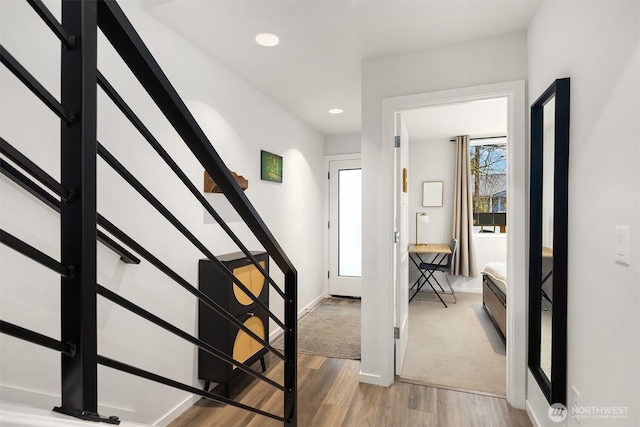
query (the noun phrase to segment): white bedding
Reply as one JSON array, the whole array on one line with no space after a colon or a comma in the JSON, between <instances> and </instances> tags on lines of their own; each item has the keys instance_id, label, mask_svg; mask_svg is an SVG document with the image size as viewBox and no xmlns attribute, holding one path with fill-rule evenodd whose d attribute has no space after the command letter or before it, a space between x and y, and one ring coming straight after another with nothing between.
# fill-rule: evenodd
<instances>
[{"instance_id":1,"label":"white bedding","mask_svg":"<svg viewBox=\"0 0 640 427\"><path fill-rule=\"evenodd\" d=\"M488 275L501 291L506 295L506 289L507 285L506 276L506 262L488 262L482 269L481 273Z\"/></svg>"}]
</instances>

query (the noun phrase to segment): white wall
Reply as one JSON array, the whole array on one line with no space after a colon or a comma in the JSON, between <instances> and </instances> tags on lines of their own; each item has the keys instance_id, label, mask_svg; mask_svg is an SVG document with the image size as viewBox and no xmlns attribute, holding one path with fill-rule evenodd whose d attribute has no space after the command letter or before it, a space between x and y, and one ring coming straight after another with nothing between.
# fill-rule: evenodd
<instances>
[{"instance_id":1,"label":"white wall","mask_svg":"<svg viewBox=\"0 0 640 427\"><path fill-rule=\"evenodd\" d=\"M363 241L367 242L363 249L363 282L367 284L362 295L362 349L361 380L386 385L393 381L393 364L387 360L392 339L383 339L382 335L392 337L392 315L389 311L389 290L392 285L392 247L391 240L392 208L391 167L393 159L383 156L383 144L393 144L392 138L383 142L381 134L382 125L381 106L383 99L396 96L432 92L521 79L526 77L526 36L523 32L490 38L408 54L364 60L362 64L362 122L363 196L363 212L367 213L363 219Z\"/></svg>"},{"instance_id":2,"label":"white wall","mask_svg":"<svg viewBox=\"0 0 640 427\"><path fill-rule=\"evenodd\" d=\"M250 180L247 195L298 270L300 310L323 293L323 137L212 59L137 8L135 3L125 2L124 9L229 168ZM154 193L215 255L238 250L216 225L205 223L203 210L148 145L99 89L98 139ZM198 387L196 350L187 343L98 298L99 353ZM98 164L98 210L192 284L197 287L197 260L204 257L197 250L99 159ZM59 278L4 246L0 247L2 319L59 338ZM143 260L140 265L125 265L109 250L98 244L98 282L191 333L197 334L196 299ZM54 116L2 66L1 135L55 177L59 178L59 125ZM192 401L188 394L99 367L99 398L106 415L120 415L125 419L147 423L168 422ZM2 44L57 96L59 92L59 43L25 2L2 2ZM0 365L3 401L26 395L34 405L60 393L59 355L1 334L2 355ZM101 36L98 66L199 189L203 184L203 170L105 40ZM58 259L59 255L59 216L4 178L0 179L2 228ZM260 181L259 164L261 148L284 156L284 175L282 185ZM230 225L250 249L261 249L243 224ZM282 319L282 305L272 290L272 308ZM278 284L284 282L274 262L270 267ZM48 3L58 16L60 3Z\"/></svg>"},{"instance_id":3,"label":"white wall","mask_svg":"<svg viewBox=\"0 0 640 427\"><path fill-rule=\"evenodd\" d=\"M421 243L431 242L450 243L452 236L452 221L455 145L448 139L430 140L410 139L409 176L409 231L410 241L415 241L416 234L415 213L424 211L428 213L430 220L428 224L419 226L419 239ZM507 244L506 234L500 235L479 235L475 234L474 240L478 273L487 262L496 261L506 262L507 256L506 250ZM443 207L422 207L422 184L426 181L443 181ZM452 285L456 291L473 292L482 292L482 277L479 273L477 277L450 276ZM414 282L421 275L414 265L410 263L410 284Z\"/></svg>"},{"instance_id":4,"label":"white wall","mask_svg":"<svg viewBox=\"0 0 640 427\"><path fill-rule=\"evenodd\" d=\"M628 418L612 420L600 419L582 419L579 426L640 425L640 349L639 286L640 282L638 248L640 182L638 174L640 129L639 44L639 2L586 2L542 2L528 29L529 97L530 105L556 78L571 77L568 258L568 307L567 390L574 384L580 394L580 406L629 406ZM631 229L631 266L625 266L614 263L614 225L629 225ZM547 416L547 405L529 401L529 410L545 425L552 425ZM529 394L536 395L537 383L529 381ZM576 420L567 420L566 425L577 426Z\"/></svg>"},{"instance_id":5,"label":"white wall","mask_svg":"<svg viewBox=\"0 0 640 427\"><path fill-rule=\"evenodd\" d=\"M425 211L429 216L429 224L419 225L419 232L418 236L421 243L430 242L448 243L451 239L453 199L453 190L455 145L447 140L423 140L412 138L410 133L410 151L411 155L409 159L409 213L410 219L409 224L410 242L415 241L416 234L415 213ZM422 207L423 183L426 181L443 181L443 207Z\"/></svg>"},{"instance_id":6,"label":"white wall","mask_svg":"<svg viewBox=\"0 0 640 427\"><path fill-rule=\"evenodd\" d=\"M361 134L341 134L343 135L326 136L324 143L324 156L332 155L361 153Z\"/></svg>"}]
</instances>

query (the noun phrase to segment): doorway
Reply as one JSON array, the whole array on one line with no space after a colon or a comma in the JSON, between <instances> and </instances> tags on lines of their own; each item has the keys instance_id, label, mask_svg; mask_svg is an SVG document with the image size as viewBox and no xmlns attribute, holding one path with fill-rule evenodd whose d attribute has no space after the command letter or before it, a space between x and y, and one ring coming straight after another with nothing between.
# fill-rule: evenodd
<instances>
[{"instance_id":1,"label":"doorway","mask_svg":"<svg viewBox=\"0 0 640 427\"><path fill-rule=\"evenodd\" d=\"M507 265L507 228L485 226L483 231L476 218L478 214L506 216L507 196L507 157L509 142L507 137L508 103L504 96L489 99L459 102L407 110L399 114L407 136L402 138L403 149L409 149L408 217L417 219L409 222L409 242L420 242L422 253L412 253L408 278L397 280L397 294L403 293L407 282L411 288L408 314L409 332L404 367L394 373L404 381L444 388L504 396L506 389L506 368L505 345L484 308L482 275L472 277L452 276L447 272L434 272L427 282L416 265L423 262L447 263L449 255L424 252L424 247L450 247L453 228L466 230L471 234L468 244L465 237L458 241L457 255L474 247L473 268L479 273L488 262ZM469 169L467 179L473 214L454 214L455 199L456 159L465 155ZM468 135L470 146L460 153L454 138L459 135ZM425 190L428 184L438 184L437 197L428 198ZM458 227L453 227L453 217L469 219ZM417 221L425 215L429 219L422 224ZM451 281L455 294L446 286ZM470 259L463 254L462 260Z\"/></svg>"},{"instance_id":2,"label":"doorway","mask_svg":"<svg viewBox=\"0 0 640 427\"><path fill-rule=\"evenodd\" d=\"M328 273L329 285L329 295L336 296L361 297L362 287L362 175L360 159L329 160L329 269Z\"/></svg>"},{"instance_id":3,"label":"doorway","mask_svg":"<svg viewBox=\"0 0 640 427\"><path fill-rule=\"evenodd\" d=\"M515 144L509 155L509 188L513 196L508 207L507 222L513 225L508 236L508 275L519 285L507 288L507 297L511 308L507 320L507 401L517 408L524 408L526 387L526 256L526 229L528 218L526 211L526 196L527 150L525 134L526 101L525 96L525 81L514 81L433 92L399 96L382 99L381 112L378 120L375 115L363 128L362 162L367 166L364 182L366 186L373 186L371 191L365 190L363 201L368 214L364 219L364 238L367 242L363 266L363 279L367 284L363 294L362 315L363 325L368 325L362 332L362 359L360 381L387 386L394 382L394 325L395 321L393 271L394 246L391 238L394 229L393 214L393 169L394 165L393 146L396 113L412 108L478 99L486 99L504 95L509 101L509 134Z\"/></svg>"}]
</instances>

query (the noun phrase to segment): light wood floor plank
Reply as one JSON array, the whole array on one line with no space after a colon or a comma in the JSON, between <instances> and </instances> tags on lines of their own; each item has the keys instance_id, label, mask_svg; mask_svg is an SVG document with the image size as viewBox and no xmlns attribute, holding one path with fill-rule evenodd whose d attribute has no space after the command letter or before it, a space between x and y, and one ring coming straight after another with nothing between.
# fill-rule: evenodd
<instances>
[{"instance_id":1,"label":"light wood floor plank","mask_svg":"<svg viewBox=\"0 0 640 427\"><path fill-rule=\"evenodd\" d=\"M348 408L351 402L354 393L359 383L359 374L360 366L359 361L346 361L338 375L336 380L322 403L329 405L333 405Z\"/></svg>"},{"instance_id":2,"label":"light wood floor plank","mask_svg":"<svg viewBox=\"0 0 640 427\"><path fill-rule=\"evenodd\" d=\"M437 392L437 425L442 426L471 426L471 417L468 409L467 402L468 397L466 393L451 391L450 390L438 389Z\"/></svg>"},{"instance_id":3,"label":"light wood floor plank","mask_svg":"<svg viewBox=\"0 0 640 427\"><path fill-rule=\"evenodd\" d=\"M303 354L299 354L298 366L316 370L319 369L326 359L325 357L312 355Z\"/></svg>"},{"instance_id":4,"label":"light wood floor plank","mask_svg":"<svg viewBox=\"0 0 640 427\"><path fill-rule=\"evenodd\" d=\"M333 406L335 405L322 404L317 412L310 425L312 427L333 427L342 425L344 419L346 415L348 409L345 407Z\"/></svg>"},{"instance_id":5,"label":"light wood floor plank","mask_svg":"<svg viewBox=\"0 0 640 427\"><path fill-rule=\"evenodd\" d=\"M437 389L432 387L427 387L415 384L411 384L409 398L408 409L415 410L427 413L435 417L437 414Z\"/></svg>"},{"instance_id":6,"label":"light wood floor plank","mask_svg":"<svg viewBox=\"0 0 640 427\"><path fill-rule=\"evenodd\" d=\"M375 427L417 427L464 427L485 426L531 427L531 423L525 411L514 409L502 398L442 389L396 381L390 388L359 383L359 361L326 358L300 354L298 369L298 425L302 427L312 426ZM282 423L247 411L202 399L171 423L169 427L280 427ZM283 393L265 383L254 380L236 395L235 400L278 415L282 415ZM266 376L278 382L282 383L283 363L274 357L268 357Z\"/></svg>"},{"instance_id":7,"label":"light wood floor plank","mask_svg":"<svg viewBox=\"0 0 640 427\"><path fill-rule=\"evenodd\" d=\"M387 417L386 426L403 426L408 424L408 407L410 391L410 384L404 383L396 385L398 386L391 387L388 392L383 392L383 396L381 400L381 406L387 408Z\"/></svg>"},{"instance_id":8,"label":"light wood floor plank","mask_svg":"<svg viewBox=\"0 0 640 427\"><path fill-rule=\"evenodd\" d=\"M411 409L407 409L406 420L404 427L414 427L418 426L423 427L437 427L437 417L433 414L428 413Z\"/></svg>"},{"instance_id":9,"label":"light wood floor plank","mask_svg":"<svg viewBox=\"0 0 640 427\"><path fill-rule=\"evenodd\" d=\"M381 406L380 404L384 388L379 386L368 384L359 384L356 389L344 422L342 426L375 426L380 425L380 420L378 416L378 410Z\"/></svg>"},{"instance_id":10,"label":"light wood floor plank","mask_svg":"<svg viewBox=\"0 0 640 427\"><path fill-rule=\"evenodd\" d=\"M470 417L470 426L483 426L490 425L498 427L502 426L507 427L506 420L504 413L506 413L508 408L505 400L485 396L475 395L469 395L467 398L467 406ZM504 402L504 406L500 405L500 402ZM500 409L497 411L494 409Z\"/></svg>"}]
</instances>

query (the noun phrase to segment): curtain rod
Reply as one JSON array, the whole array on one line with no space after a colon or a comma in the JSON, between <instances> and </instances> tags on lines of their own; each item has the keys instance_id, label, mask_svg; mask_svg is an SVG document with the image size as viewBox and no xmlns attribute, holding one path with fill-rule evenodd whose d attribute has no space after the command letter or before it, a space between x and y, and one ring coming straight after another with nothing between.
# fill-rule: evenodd
<instances>
[{"instance_id":1,"label":"curtain rod","mask_svg":"<svg viewBox=\"0 0 640 427\"><path fill-rule=\"evenodd\" d=\"M476 140L495 139L501 138L505 138L508 136L504 135L500 135L502 136L495 136L483 137L479 137L469 138L470 141ZM451 139L450 142L455 142L455 139Z\"/></svg>"}]
</instances>

